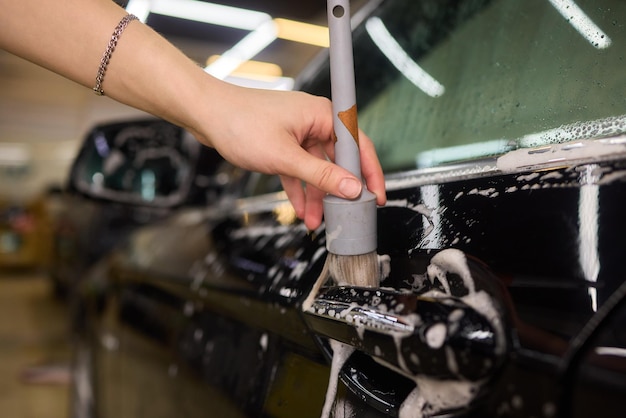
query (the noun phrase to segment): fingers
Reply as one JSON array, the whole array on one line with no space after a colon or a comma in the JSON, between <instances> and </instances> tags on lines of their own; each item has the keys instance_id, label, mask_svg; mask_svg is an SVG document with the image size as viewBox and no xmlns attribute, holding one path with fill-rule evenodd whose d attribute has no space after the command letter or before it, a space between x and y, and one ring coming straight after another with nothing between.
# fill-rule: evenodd
<instances>
[{"instance_id":1,"label":"fingers","mask_svg":"<svg viewBox=\"0 0 626 418\"><path fill-rule=\"evenodd\" d=\"M306 225L309 230L314 230L320 225L323 214L323 199L326 194L326 192L311 184L307 184L305 192L305 205L303 219ZM317 144L317 145L311 147L307 150L309 154L317 158L321 161L325 161L328 154L325 152L322 145Z\"/></svg>"},{"instance_id":2,"label":"fingers","mask_svg":"<svg viewBox=\"0 0 626 418\"><path fill-rule=\"evenodd\" d=\"M342 198L351 199L357 198L360 194L363 186L360 181L348 171L327 160L334 158L334 141L321 139L314 136L308 136L289 158L292 163L287 169L287 176L283 177L283 185L299 217L303 219L308 229L312 230L317 228L321 223L323 215L323 198L328 193ZM383 206L386 202L386 197L384 175L372 140L360 130L359 139L362 175L370 191L376 195L376 204ZM295 179L301 179L308 184L304 190L301 182Z\"/></svg>"},{"instance_id":3,"label":"fingers","mask_svg":"<svg viewBox=\"0 0 626 418\"><path fill-rule=\"evenodd\" d=\"M362 189L362 185L359 179L358 179L348 171L329 161L315 157L301 149L296 158L294 158L292 168L293 172L293 176L300 178L308 184L313 186L323 192L347 199L354 199L358 197Z\"/></svg>"},{"instance_id":4,"label":"fingers","mask_svg":"<svg viewBox=\"0 0 626 418\"><path fill-rule=\"evenodd\" d=\"M383 206L386 202L385 183L382 168L378 159L374 145L372 141L364 132L360 131L359 134L359 143L361 162L361 170L369 191L375 194L378 205Z\"/></svg>"},{"instance_id":5,"label":"fingers","mask_svg":"<svg viewBox=\"0 0 626 418\"><path fill-rule=\"evenodd\" d=\"M326 160L313 155L298 146L298 150L292 153L287 171L289 174L281 176L283 186L299 218L303 219L308 229L313 230L320 226L323 214L323 197L327 194L331 194L348 199L353 199L358 197L362 189L362 183L348 171ZM308 184L304 190L300 179Z\"/></svg>"},{"instance_id":6,"label":"fingers","mask_svg":"<svg viewBox=\"0 0 626 418\"><path fill-rule=\"evenodd\" d=\"M310 185L306 185L306 191L300 180L283 176L281 176L283 187L299 219L303 220L307 228L312 231L318 228L321 224L323 213L323 199L326 193Z\"/></svg>"},{"instance_id":7,"label":"fingers","mask_svg":"<svg viewBox=\"0 0 626 418\"><path fill-rule=\"evenodd\" d=\"M323 215L323 199L326 193L321 190L310 185L307 185L306 194L307 195L304 219L305 224L309 230L314 230L318 228L321 223Z\"/></svg>"},{"instance_id":8,"label":"fingers","mask_svg":"<svg viewBox=\"0 0 626 418\"><path fill-rule=\"evenodd\" d=\"M302 160L296 163L293 176L298 176L308 183L327 193L343 198L354 199L360 194L362 186L359 180L348 171L326 160L324 156L329 155L331 160L334 153L334 144L329 141L321 142L324 152L319 145L305 150L311 155L304 153L300 156ZM361 161L361 171L369 190L377 196L377 204L382 205L386 203L385 181L382 168L378 159L373 141L360 130L359 135L359 149ZM307 174L307 168L311 177L305 178ZM312 155L319 159L308 159Z\"/></svg>"},{"instance_id":9,"label":"fingers","mask_svg":"<svg viewBox=\"0 0 626 418\"><path fill-rule=\"evenodd\" d=\"M246 169L280 175L283 187L298 216L311 231L321 224L323 213L323 198L327 193L346 199L356 199L364 188L361 180L345 169L331 162L334 158L333 122L331 104L328 99L297 92L282 93L251 90L244 90L241 96L235 95L239 118L249 117L255 123L247 124L234 123L215 124L215 131L203 135L229 161ZM386 200L383 174L372 140L360 131L360 151L362 175L369 190L375 194L378 205L384 205ZM248 98L241 101L240 97ZM253 142L246 139L254 138Z\"/></svg>"},{"instance_id":10,"label":"fingers","mask_svg":"<svg viewBox=\"0 0 626 418\"><path fill-rule=\"evenodd\" d=\"M299 179L287 176L280 176L281 182L284 190L293 207L297 217L304 220L306 211L306 195L302 183Z\"/></svg>"}]
</instances>

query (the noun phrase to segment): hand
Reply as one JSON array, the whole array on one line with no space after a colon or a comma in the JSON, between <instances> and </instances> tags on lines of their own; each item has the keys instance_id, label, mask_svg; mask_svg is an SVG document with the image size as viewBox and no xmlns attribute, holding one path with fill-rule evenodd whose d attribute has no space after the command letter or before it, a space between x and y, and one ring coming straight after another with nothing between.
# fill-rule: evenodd
<instances>
[{"instance_id":1,"label":"hand","mask_svg":"<svg viewBox=\"0 0 626 418\"><path fill-rule=\"evenodd\" d=\"M187 129L206 145L213 146L231 163L250 170L280 175L286 192L298 215L310 230L321 225L323 196L327 193L346 198L356 198L362 187L360 181L347 171L332 163L334 150L331 104L327 99L298 92L283 92L248 89L229 84L211 77L173 45L147 26L134 22L126 28L110 60L102 87L109 97L162 118ZM113 28L127 12L109 0L66 0L61 2L34 0L9 1L0 0L3 12L0 16L0 47L39 64L86 86L92 87L104 48ZM376 194L378 204L385 204L384 178L371 140L362 134L359 141L363 176L370 191ZM65 53L58 53L56 45L63 45Z\"/></svg>"},{"instance_id":2,"label":"hand","mask_svg":"<svg viewBox=\"0 0 626 418\"><path fill-rule=\"evenodd\" d=\"M207 128L208 135L195 134L201 141L216 148L224 158L236 165L254 171L280 175L283 186L297 214L310 230L316 229L321 223L323 213L322 200L327 193L350 199L358 197L362 187L361 182L348 171L331 162L334 158L334 141L331 103L328 99L299 92L284 92L248 89L232 86L232 92L221 95L227 101L217 110L212 110L211 124ZM377 204L384 206L386 199L383 173L371 139L361 132L359 140L363 176L368 189L377 196Z\"/></svg>"}]
</instances>

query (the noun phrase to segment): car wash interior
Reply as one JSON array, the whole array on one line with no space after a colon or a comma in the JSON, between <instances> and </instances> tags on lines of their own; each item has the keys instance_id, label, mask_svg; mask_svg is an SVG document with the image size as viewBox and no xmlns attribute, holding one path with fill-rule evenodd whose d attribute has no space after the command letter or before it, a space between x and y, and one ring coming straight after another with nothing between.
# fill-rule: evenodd
<instances>
[{"instance_id":1,"label":"car wash interior","mask_svg":"<svg viewBox=\"0 0 626 418\"><path fill-rule=\"evenodd\" d=\"M162 35L213 77L252 89L298 90L332 99L338 160L360 175L358 127L372 138L385 175L387 203L383 206L327 197L322 226L311 231L298 218L278 177L236 167L183 128L117 102L0 49L0 410L3 416L26 418L247 417L425 418L432 417L622 417L626 383L626 71L626 3L615 0L113 0Z\"/></svg>"}]
</instances>

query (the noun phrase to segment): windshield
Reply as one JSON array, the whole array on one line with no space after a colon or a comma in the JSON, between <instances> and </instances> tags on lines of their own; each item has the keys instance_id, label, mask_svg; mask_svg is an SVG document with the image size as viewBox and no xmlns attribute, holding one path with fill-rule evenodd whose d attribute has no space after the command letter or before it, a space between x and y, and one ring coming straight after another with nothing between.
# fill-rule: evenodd
<instances>
[{"instance_id":1,"label":"windshield","mask_svg":"<svg viewBox=\"0 0 626 418\"><path fill-rule=\"evenodd\" d=\"M618 135L626 131L626 2L617 0L420 0L386 0L354 31L355 70L360 127L375 141L379 156L386 172L434 166L450 162L497 155L521 147L533 147L541 144ZM328 96L329 76L327 67L303 89Z\"/></svg>"}]
</instances>

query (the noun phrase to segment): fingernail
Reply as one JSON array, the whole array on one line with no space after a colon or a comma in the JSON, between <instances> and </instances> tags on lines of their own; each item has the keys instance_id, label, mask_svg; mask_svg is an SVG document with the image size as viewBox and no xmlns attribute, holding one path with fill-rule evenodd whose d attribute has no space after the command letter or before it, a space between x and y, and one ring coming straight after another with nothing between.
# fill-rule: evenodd
<instances>
[{"instance_id":1,"label":"fingernail","mask_svg":"<svg viewBox=\"0 0 626 418\"><path fill-rule=\"evenodd\" d=\"M345 178L340 181L339 186L339 191L344 197L349 198L356 198L360 193L362 188L361 183L357 180L353 178Z\"/></svg>"}]
</instances>

